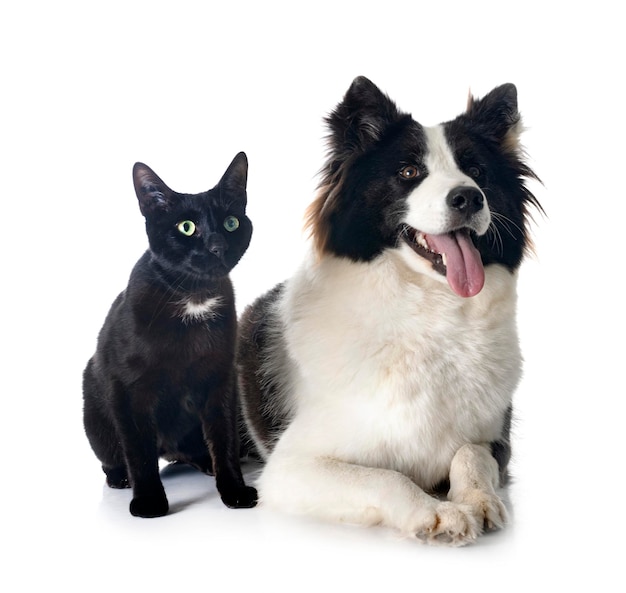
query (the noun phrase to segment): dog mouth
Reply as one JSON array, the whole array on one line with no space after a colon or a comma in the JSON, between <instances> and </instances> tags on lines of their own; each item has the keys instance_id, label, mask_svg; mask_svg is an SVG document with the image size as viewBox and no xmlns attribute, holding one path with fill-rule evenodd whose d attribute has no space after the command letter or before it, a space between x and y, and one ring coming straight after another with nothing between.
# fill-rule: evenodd
<instances>
[{"instance_id":1,"label":"dog mouth","mask_svg":"<svg viewBox=\"0 0 626 593\"><path fill-rule=\"evenodd\" d=\"M434 270L446 278L451 289L460 296L465 298L474 296L480 292L484 285L485 276L481 257L470 235L470 229L466 228L459 229L443 234L427 234L405 224L401 228L400 235L416 254L429 262Z\"/></svg>"}]
</instances>

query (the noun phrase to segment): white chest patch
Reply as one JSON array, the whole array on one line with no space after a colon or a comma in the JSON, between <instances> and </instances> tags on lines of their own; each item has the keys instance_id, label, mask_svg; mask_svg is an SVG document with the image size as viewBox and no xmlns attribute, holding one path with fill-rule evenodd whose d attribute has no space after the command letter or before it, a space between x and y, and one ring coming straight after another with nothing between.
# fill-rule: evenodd
<instances>
[{"instance_id":1,"label":"white chest patch","mask_svg":"<svg viewBox=\"0 0 626 593\"><path fill-rule=\"evenodd\" d=\"M200 302L196 302L191 300L182 301L180 315L183 320L188 322L195 321L202 321L210 319L215 319L219 314L219 309L223 303L222 297L212 297Z\"/></svg>"}]
</instances>

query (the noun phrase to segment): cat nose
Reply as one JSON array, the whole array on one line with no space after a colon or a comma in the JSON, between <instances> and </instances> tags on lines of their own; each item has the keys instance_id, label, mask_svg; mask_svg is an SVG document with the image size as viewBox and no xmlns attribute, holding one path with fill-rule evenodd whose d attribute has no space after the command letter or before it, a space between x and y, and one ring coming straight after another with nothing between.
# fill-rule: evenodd
<instances>
[{"instance_id":1,"label":"cat nose","mask_svg":"<svg viewBox=\"0 0 626 593\"><path fill-rule=\"evenodd\" d=\"M226 242L222 236L216 233L209 235L207 247L209 251L218 258L222 258L227 248Z\"/></svg>"}]
</instances>

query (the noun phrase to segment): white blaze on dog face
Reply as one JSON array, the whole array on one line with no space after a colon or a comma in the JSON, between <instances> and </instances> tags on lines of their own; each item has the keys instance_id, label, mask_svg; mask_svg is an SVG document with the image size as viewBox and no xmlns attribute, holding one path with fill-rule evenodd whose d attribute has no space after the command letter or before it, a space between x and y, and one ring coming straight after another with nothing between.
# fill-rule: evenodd
<instances>
[{"instance_id":1,"label":"white blaze on dog face","mask_svg":"<svg viewBox=\"0 0 626 593\"><path fill-rule=\"evenodd\" d=\"M403 221L405 225L403 236L410 249L402 245L401 252L410 267L416 271L441 280L445 278L453 291L461 297L472 297L480 292L484 284L484 269L481 256L471 235L482 235L489 229L491 218L485 195L475 181L458 167L442 126L423 129L428 147L423 162L422 182L407 197L408 208Z\"/></svg>"},{"instance_id":2,"label":"white blaze on dog face","mask_svg":"<svg viewBox=\"0 0 626 593\"><path fill-rule=\"evenodd\" d=\"M451 190L460 187L468 187L480 189L473 180L459 169L451 150L446 140L443 127L441 125L423 128L427 140L428 150L424 160L426 171L421 172L426 177L408 197L407 202L409 207L405 220L410 226L424 233L433 234L441 234L449 232L458 228L454 223L454 213L450 208L447 202L447 198ZM490 215L485 198L485 207L472 218L469 227L481 236L486 232L490 223Z\"/></svg>"}]
</instances>

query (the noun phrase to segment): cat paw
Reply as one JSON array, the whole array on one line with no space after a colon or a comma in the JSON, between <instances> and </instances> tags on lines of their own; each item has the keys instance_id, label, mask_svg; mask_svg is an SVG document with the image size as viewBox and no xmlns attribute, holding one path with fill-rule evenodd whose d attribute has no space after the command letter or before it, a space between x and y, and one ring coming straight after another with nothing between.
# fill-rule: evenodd
<instances>
[{"instance_id":1,"label":"cat paw","mask_svg":"<svg viewBox=\"0 0 626 593\"><path fill-rule=\"evenodd\" d=\"M463 505L459 505L449 502L441 502L425 513L420 511L420 517L412 532L422 542L433 545L462 546L473 542L480 533L480 525L472 513L470 508Z\"/></svg>"},{"instance_id":2,"label":"cat paw","mask_svg":"<svg viewBox=\"0 0 626 593\"><path fill-rule=\"evenodd\" d=\"M251 508L256 506L258 498L257 490L254 487L246 486L223 490L220 494L222 500L225 505L230 508Z\"/></svg>"},{"instance_id":3,"label":"cat paw","mask_svg":"<svg viewBox=\"0 0 626 593\"><path fill-rule=\"evenodd\" d=\"M119 480L114 480L107 477L106 483L110 488L119 489L125 489L131 487L130 483L127 477L120 478Z\"/></svg>"},{"instance_id":4,"label":"cat paw","mask_svg":"<svg viewBox=\"0 0 626 593\"><path fill-rule=\"evenodd\" d=\"M130 483L127 474L126 468L116 468L112 469L103 469L106 475L106 481L107 485L111 488L117 489L121 489L130 488Z\"/></svg>"},{"instance_id":5,"label":"cat paw","mask_svg":"<svg viewBox=\"0 0 626 593\"><path fill-rule=\"evenodd\" d=\"M130 504L130 512L133 516L145 518L151 518L163 516L167 514L169 509L169 505L165 495L143 495L133 498Z\"/></svg>"}]
</instances>

